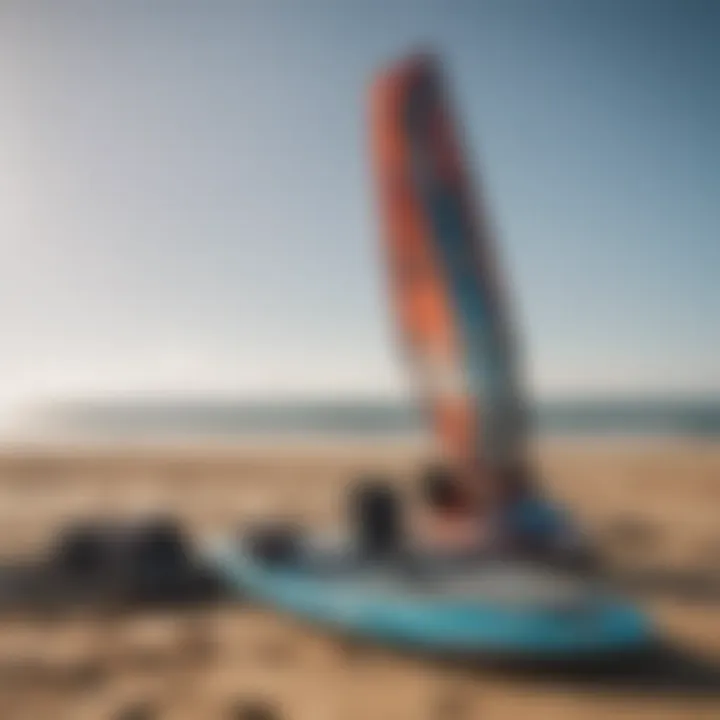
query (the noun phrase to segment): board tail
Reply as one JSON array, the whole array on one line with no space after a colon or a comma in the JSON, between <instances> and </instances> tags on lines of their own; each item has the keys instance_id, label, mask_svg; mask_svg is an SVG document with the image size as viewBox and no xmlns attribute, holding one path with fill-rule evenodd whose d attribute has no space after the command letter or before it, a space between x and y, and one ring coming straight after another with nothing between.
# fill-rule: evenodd
<instances>
[{"instance_id":1,"label":"board tail","mask_svg":"<svg viewBox=\"0 0 720 720\"><path fill-rule=\"evenodd\" d=\"M509 322L506 297L484 212L471 202L469 177L457 131L453 127L445 88L437 62L430 55L416 55L380 73L371 87L371 123L372 145L392 299L402 342L426 407L444 451L454 461L470 465L481 474L516 465L524 453L526 429L526 411L518 377L517 353Z\"/></svg>"}]
</instances>

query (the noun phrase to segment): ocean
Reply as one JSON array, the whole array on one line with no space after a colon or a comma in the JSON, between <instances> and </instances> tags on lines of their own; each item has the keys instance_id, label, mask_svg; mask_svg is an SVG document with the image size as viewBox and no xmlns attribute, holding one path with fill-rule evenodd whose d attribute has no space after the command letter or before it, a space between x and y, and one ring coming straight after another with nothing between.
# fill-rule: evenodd
<instances>
[{"instance_id":1,"label":"ocean","mask_svg":"<svg viewBox=\"0 0 720 720\"><path fill-rule=\"evenodd\" d=\"M344 401L258 402L211 401L185 402L142 401L65 403L46 407L34 414L24 426L26 435L110 439L180 439L276 437L383 438L387 439L421 437L425 426L418 410L401 402L348 400ZM611 399L577 399L539 402L531 410L533 428L539 436L673 436L707 438L720 438L720 399Z\"/></svg>"}]
</instances>

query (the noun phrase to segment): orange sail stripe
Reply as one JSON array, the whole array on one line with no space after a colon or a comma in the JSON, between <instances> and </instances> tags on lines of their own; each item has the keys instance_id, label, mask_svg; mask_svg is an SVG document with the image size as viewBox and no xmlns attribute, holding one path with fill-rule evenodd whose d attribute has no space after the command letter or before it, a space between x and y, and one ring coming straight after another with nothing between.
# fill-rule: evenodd
<instances>
[{"instance_id":1,"label":"orange sail stripe","mask_svg":"<svg viewBox=\"0 0 720 720\"><path fill-rule=\"evenodd\" d=\"M449 396L447 391L438 387L434 375L445 373L455 365L459 339L454 323L453 312L440 270L440 265L433 248L428 227L417 197L412 191L408 174L409 160L407 140L397 120L402 116L406 81L415 70L410 62L405 70L379 78L373 90L372 119L374 148L380 193L381 211L385 219L387 253L389 262L391 293L405 344L414 361L415 370L422 384L423 398L430 412L432 422L444 448L454 458L467 458L473 443L472 410L466 397L456 391Z\"/></svg>"}]
</instances>

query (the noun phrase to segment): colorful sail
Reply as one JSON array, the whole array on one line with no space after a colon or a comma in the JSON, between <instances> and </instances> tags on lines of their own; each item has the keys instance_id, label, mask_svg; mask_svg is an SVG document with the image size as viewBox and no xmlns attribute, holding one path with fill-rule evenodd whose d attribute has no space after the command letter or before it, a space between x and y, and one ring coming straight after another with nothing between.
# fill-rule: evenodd
<instances>
[{"instance_id":1,"label":"colorful sail","mask_svg":"<svg viewBox=\"0 0 720 720\"><path fill-rule=\"evenodd\" d=\"M472 463L478 470L492 470L515 462L523 451L526 424L507 309L486 222L472 205L461 145L453 127L440 71L430 56L415 56L378 75L371 92L372 143L393 302L402 340L439 439L448 455L456 461Z\"/></svg>"}]
</instances>

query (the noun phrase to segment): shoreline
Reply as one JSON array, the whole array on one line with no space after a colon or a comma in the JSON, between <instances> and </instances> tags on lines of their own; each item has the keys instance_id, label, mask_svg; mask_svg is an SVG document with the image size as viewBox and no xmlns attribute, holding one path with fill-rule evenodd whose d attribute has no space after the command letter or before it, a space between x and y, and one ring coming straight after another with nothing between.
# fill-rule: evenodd
<instances>
[{"instance_id":1,"label":"shoreline","mask_svg":"<svg viewBox=\"0 0 720 720\"><path fill-rule=\"evenodd\" d=\"M430 454L438 451L432 438L420 435L356 435L308 433L280 434L259 433L234 436L111 437L71 436L32 436L0 437L0 456L58 456L124 454L154 455L159 454L187 455L208 454L227 456L272 453L308 455L379 454L395 453ZM528 440L529 451L561 449L644 451L650 449L720 449L720 438L666 433L625 434L621 433L537 433Z\"/></svg>"}]
</instances>

